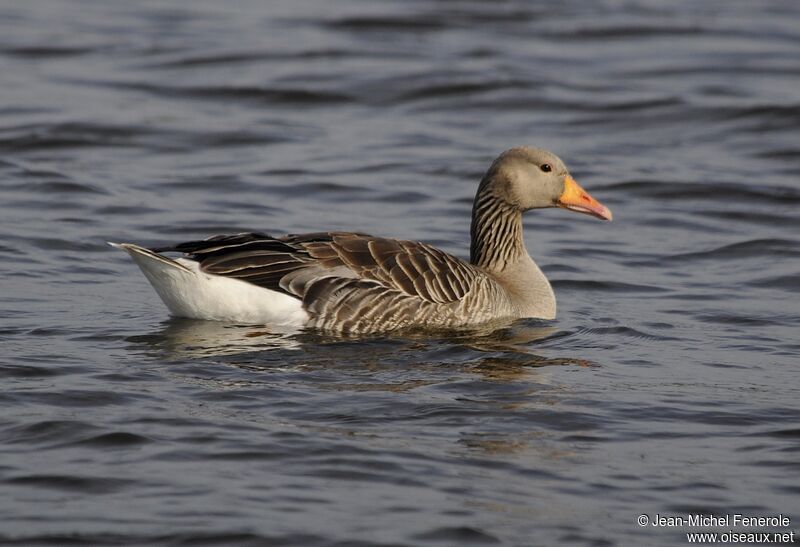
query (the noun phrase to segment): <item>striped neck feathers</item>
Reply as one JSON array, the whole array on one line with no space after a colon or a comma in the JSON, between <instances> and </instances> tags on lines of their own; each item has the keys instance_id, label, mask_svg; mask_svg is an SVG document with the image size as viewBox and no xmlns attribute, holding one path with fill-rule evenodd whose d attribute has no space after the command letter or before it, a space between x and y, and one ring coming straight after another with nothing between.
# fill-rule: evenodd
<instances>
[{"instance_id":1,"label":"striped neck feathers","mask_svg":"<svg viewBox=\"0 0 800 547\"><path fill-rule=\"evenodd\" d=\"M522 222L520 209L494 194L488 180L483 180L476 195L473 206L471 228L471 250L470 262L488 271L501 272L511 265L518 263L520 259L528 257L522 233Z\"/></svg>"}]
</instances>

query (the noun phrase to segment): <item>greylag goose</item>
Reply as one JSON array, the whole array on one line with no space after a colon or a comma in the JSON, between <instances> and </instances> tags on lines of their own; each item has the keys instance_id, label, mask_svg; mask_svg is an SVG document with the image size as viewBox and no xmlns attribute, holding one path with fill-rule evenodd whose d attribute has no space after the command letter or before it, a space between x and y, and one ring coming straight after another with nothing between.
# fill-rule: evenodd
<instances>
[{"instance_id":1,"label":"greylag goose","mask_svg":"<svg viewBox=\"0 0 800 547\"><path fill-rule=\"evenodd\" d=\"M517 147L502 153L491 165L478 186L472 211L470 261L462 260L424 243L345 232L325 232L275 237L258 232L218 236L150 250L134 244L110 244L129 253L174 316L286 327L309 327L337 333L377 333L412 327L456 329L523 318L554 319L556 312L555 296L547 279L528 254L523 239L522 213L530 209L560 207L611 221L611 212L587 193L571 177L562 161L555 154L539 148ZM171 259L161 253L182 253L182 258Z\"/></svg>"}]
</instances>

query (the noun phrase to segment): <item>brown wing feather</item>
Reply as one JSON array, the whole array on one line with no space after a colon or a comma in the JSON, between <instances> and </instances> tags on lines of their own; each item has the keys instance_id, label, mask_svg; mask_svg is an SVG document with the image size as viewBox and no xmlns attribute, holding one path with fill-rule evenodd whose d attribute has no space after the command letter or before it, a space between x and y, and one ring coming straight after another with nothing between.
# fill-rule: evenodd
<instances>
[{"instance_id":1,"label":"brown wing feather","mask_svg":"<svg viewBox=\"0 0 800 547\"><path fill-rule=\"evenodd\" d=\"M398 290L407 295L418 297L425 301L439 303L455 302L461 299L468 293L473 281L484 274L476 267L430 246L422 243L373 237L356 234L339 233L333 237L330 248L336 251L342 263L352 269L359 277L378 281L392 289ZM369 256L364 250L369 249Z\"/></svg>"},{"instance_id":2,"label":"brown wing feather","mask_svg":"<svg viewBox=\"0 0 800 547\"><path fill-rule=\"evenodd\" d=\"M199 262L204 272L235 278L301 298L309 311L315 312L314 302L340 302L343 316L348 316L348 309L358 304L358 294L367 295L373 300L383 292L398 302L402 300L406 308L414 301L444 304L461 300L469 291L476 279L484 275L476 267L423 243L374 237L356 233L332 232L328 233L295 234L277 238L257 233L216 236L207 240L184 243L173 247L159 248L158 252L183 252Z\"/></svg>"}]
</instances>

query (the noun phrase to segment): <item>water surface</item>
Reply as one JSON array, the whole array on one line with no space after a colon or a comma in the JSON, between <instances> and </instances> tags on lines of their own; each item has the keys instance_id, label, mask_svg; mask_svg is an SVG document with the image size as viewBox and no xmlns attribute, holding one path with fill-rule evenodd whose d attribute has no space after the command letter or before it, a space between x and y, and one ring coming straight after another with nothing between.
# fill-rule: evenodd
<instances>
[{"instance_id":1,"label":"water surface","mask_svg":"<svg viewBox=\"0 0 800 547\"><path fill-rule=\"evenodd\" d=\"M0 406L0 540L17 544L488 545L596 545L685 544L684 530L640 528L638 514L786 514L798 522L798 330L800 163L800 5L795 2L521 2L234 2L120 2L35 0L0 6ZM559 320L546 324L522 321L494 333L449 338L387 337L343 340L315 335L286 336L258 328L171 319L134 264L104 241L165 243L248 229L279 233L340 229L428 241L461 256L468 255L469 210L477 182L495 154L519 143L545 146L563 157L580 183L615 212L613 224L559 210L531 212L525 222L529 249L555 285Z\"/></svg>"}]
</instances>

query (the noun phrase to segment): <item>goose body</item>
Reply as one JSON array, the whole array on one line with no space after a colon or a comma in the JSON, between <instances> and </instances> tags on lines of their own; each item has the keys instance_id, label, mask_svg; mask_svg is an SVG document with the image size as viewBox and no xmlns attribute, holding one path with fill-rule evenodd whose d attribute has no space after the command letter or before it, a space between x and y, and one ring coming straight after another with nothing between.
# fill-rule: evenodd
<instances>
[{"instance_id":1,"label":"goose body","mask_svg":"<svg viewBox=\"0 0 800 547\"><path fill-rule=\"evenodd\" d=\"M523 241L521 214L527 209L560 206L609 220L612 214L578 186L555 154L537 148L511 148L495 160L481 182L473 204L470 261L462 260L424 243L378 237L351 232L325 232L275 237L261 233L227 234L150 250L134 244L111 244L129 253L174 316L299 328L308 327L332 332L353 333L383 332L412 327L456 329L526 317L552 320L556 312L556 300L548 280L528 254ZM172 259L161 253L181 253L181 258Z\"/></svg>"}]
</instances>

